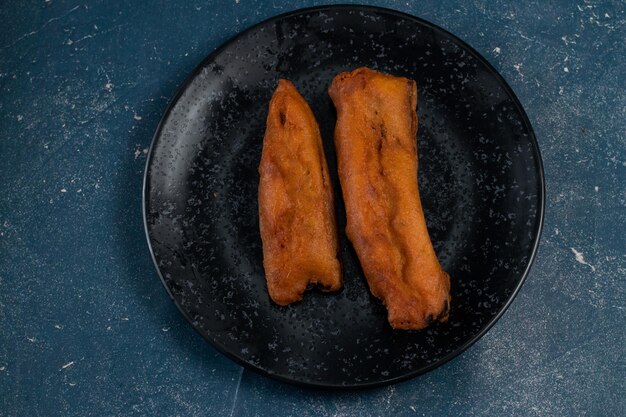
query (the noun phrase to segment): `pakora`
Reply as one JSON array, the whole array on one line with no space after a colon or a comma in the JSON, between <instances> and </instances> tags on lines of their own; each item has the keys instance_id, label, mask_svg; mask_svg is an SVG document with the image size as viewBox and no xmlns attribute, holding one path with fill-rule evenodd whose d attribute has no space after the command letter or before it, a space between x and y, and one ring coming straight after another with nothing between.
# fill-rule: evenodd
<instances>
[{"instance_id":1,"label":"pakora","mask_svg":"<svg viewBox=\"0 0 626 417\"><path fill-rule=\"evenodd\" d=\"M280 80L269 105L261 161L259 167L260 179L258 196L261 234L263 247L263 260L268 290L272 300L279 305L286 305L301 300L308 286L317 285L324 291L338 291L342 285L341 265L338 256L338 239L333 190L317 121L307 103L290 81Z\"/></svg>"},{"instance_id":2,"label":"pakora","mask_svg":"<svg viewBox=\"0 0 626 417\"><path fill-rule=\"evenodd\" d=\"M358 69L337 75L329 88L329 94L337 110L335 137L339 175L347 216L346 232L356 251L372 294L382 300L388 311L388 321L394 329L421 329L438 320L446 320L450 302L450 278L440 265L430 239L420 199L417 176L418 171L417 134L417 86L413 80L384 74L367 68Z\"/></svg>"}]
</instances>

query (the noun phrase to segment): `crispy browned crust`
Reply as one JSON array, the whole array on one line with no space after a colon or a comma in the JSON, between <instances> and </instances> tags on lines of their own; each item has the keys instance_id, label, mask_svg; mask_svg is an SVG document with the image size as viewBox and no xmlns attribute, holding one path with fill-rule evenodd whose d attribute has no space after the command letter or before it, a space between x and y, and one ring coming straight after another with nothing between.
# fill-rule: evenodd
<instances>
[{"instance_id":1,"label":"crispy browned crust","mask_svg":"<svg viewBox=\"0 0 626 417\"><path fill-rule=\"evenodd\" d=\"M260 228L263 245L264 266L269 294L275 303L285 305L300 300L309 284L317 284L325 291L335 291L341 289L342 281L340 263L338 259L338 241L333 192L318 126L311 109L292 83L281 79L270 103L260 165L259 204Z\"/></svg>"},{"instance_id":2,"label":"crispy browned crust","mask_svg":"<svg viewBox=\"0 0 626 417\"><path fill-rule=\"evenodd\" d=\"M449 306L450 277L440 266L430 240L420 200L417 179L417 89L414 80L386 75L364 67L337 75L328 90L337 110L335 137L339 168L339 175L347 212L347 234L357 253L372 293L383 301L388 310L388 321L395 329L422 329L435 320L445 320Z\"/></svg>"}]
</instances>

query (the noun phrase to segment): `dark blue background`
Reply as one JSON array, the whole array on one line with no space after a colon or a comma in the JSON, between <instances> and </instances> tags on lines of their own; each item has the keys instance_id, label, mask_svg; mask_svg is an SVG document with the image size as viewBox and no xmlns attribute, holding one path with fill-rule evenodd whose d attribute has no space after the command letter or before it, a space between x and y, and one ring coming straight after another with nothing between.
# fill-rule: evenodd
<instances>
[{"instance_id":1,"label":"dark blue background","mask_svg":"<svg viewBox=\"0 0 626 417\"><path fill-rule=\"evenodd\" d=\"M441 368L405 383L373 390L337 393L296 388L246 371L211 348L181 316L161 285L149 255L141 219L141 185L146 153L159 118L179 85L205 56L237 32L281 12L328 2L232 1L130 2L4 1L0 7L0 349L0 416L98 415L295 415L299 416L396 415L626 415L626 194L625 5L619 1L536 2L476 1L366 2L411 13L446 28L472 45L502 73L524 104L539 140L546 170L547 206L544 230L536 263L518 297L497 325L467 352Z\"/></svg>"}]
</instances>

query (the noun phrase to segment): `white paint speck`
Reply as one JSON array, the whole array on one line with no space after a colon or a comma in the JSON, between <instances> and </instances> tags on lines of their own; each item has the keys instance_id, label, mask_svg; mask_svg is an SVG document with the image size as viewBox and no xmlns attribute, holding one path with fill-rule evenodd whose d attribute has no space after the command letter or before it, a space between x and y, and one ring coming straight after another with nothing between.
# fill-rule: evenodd
<instances>
[{"instance_id":1,"label":"white paint speck","mask_svg":"<svg viewBox=\"0 0 626 417\"><path fill-rule=\"evenodd\" d=\"M558 228L555 228L555 235L559 235L560 232Z\"/></svg>"},{"instance_id":2,"label":"white paint speck","mask_svg":"<svg viewBox=\"0 0 626 417\"><path fill-rule=\"evenodd\" d=\"M501 53L501 49L500 47L496 47L493 49L493 53L497 55L499 55Z\"/></svg>"},{"instance_id":3,"label":"white paint speck","mask_svg":"<svg viewBox=\"0 0 626 417\"><path fill-rule=\"evenodd\" d=\"M138 157L142 154L142 151L138 149L136 149L134 153L134 158L135 160L139 158Z\"/></svg>"},{"instance_id":4,"label":"white paint speck","mask_svg":"<svg viewBox=\"0 0 626 417\"><path fill-rule=\"evenodd\" d=\"M411 406L408 407L414 412L418 412L417 411L415 407L411 405Z\"/></svg>"},{"instance_id":5,"label":"white paint speck","mask_svg":"<svg viewBox=\"0 0 626 417\"><path fill-rule=\"evenodd\" d=\"M518 63L513 66L517 72L520 76L520 77L523 81L524 76L521 71L522 64L520 63Z\"/></svg>"},{"instance_id":6,"label":"white paint speck","mask_svg":"<svg viewBox=\"0 0 626 417\"><path fill-rule=\"evenodd\" d=\"M170 327L166 327L168 326L162 328L163 333L164 332L168 332L170 329Z\"/></svg>"},{"instance_id":7,"label":"white paint speck","mask_svg":"<svg viewBox=\"0 0 626 417\"><path fill-rule=\"evenodd\" d=\"M566 45L572 44L576 44L576 41L572 39L570 39L566 36L562 36L561 39Z\"/></svg>"},{"instance_id":8,"label":"white paint speck","mask_svg":"<svg viewBox=\"0 0 626 417\"><path fill-rule=\"evenodd\" d=\"M67 189L63 188L59 191L62 193L66 193L67 191Z\"/></svg>"},{"instance_id":9,"label":"white paint speck","mask_svg":"<svg viewBox=\"0 0 626 417\"><path fill-rule=\"evenodd\" d=\"M563 86L559 86L559 95L563 95L564 91L564 87Z\"/></svg>"},{"instance_id":10,"label":"white paint speck","mask_svg":"<svg viewBox=\"0 0 626 417\"><path fill-rule=\"evenodd\" d=\"M109 80L105 85L104 88L109 92L111 92L114 86Z\"/></svg>"},{"instance_id":11,"label":"white paint speck","mask_svg":"<svg viewBox=\"0 0 626 417\"><path fill-rule=\"evenodd\" d=\"M0 372L2 372L6 371L6 367L5 366L1 366L3 367L0 367Z\"/></svg>"},{"instance_id":12,"label":"white paint speck","mask_svg":"<svg viewBox=\"0 0 626 417\"><path fill-rule=\"evenodd\" d=\"M71 361L67 363L63 365L62 364L61 370L66 369L71 366L74 365L74 361Z\"/></svg>"},{"instance_id":13,"label":"white paint speck","mask_svg":"<svg viewBox=\"0 0 626 417\"><path fill-rule=\"evenodd\" d=\"M33 343L37 340L36 339L35 337L30 337L28 336L26 337L29 342Z\"/></svg>"},{"instance_id":14,"label":"white paint speck","mask_svg":"<svg viewBox=\"0 0 626 417\"><path fill-rule=\"evenodd\" d=\"M572 246L571 250L575 256L576 261L581 264L589 266L591 268L592 272L595 272L595 267L590 264L587 262L585 260L582 252L579 252L574 248Z\"/></svg>"},{"instance_id":15,"label":"white paint speck","mask_svg":"<svg viewBox=\"0 0 626 417\"><path fill-rule=\"evenodd\" d=\"M569 68L568 67L564 67L563 70L564 72L569 73Z\"/></svg>"},{"instance_id":16,"label":"white paint speck","mask_svg":"<svg viewBox=\"0 0 626 417\"><path fill-rule=\"evenodd\" d=\"M83 190L79 188L76 192L79 193L83 192L81 191Z\"/></svg>"},{"instance_id":17,"label":"white paint speck","mask_svg":"<svg viewBox=\"0 0 626 417\"><path fill-rule=\"evenodd\" d=\"M112 330L111 326L107 326L107 329L105 330L110 331Z\"/></svg>"},{"instance_id":18,"label":"white paint speck","mask_svg":"<svg viewBox=\"0 0 626 417\"><path fill-rule=\"evenodd\" d=\"M23 115L18 115L16 116L17 120L18 121L22 121L23 119Z\"/></svg>"},{"instance_id":19,"label":"white paint speck","mask_svg":"<svg viewBox=\"0 0 626 417\"><path fill-rule=\"evenodd\" d=\"M594 187L595 192L599 192L599 187L597 186Z\"/></svg>"},{"instance_id":20,"label":"white paint speck","mask_svg":"<svg viewBox=\"0 0 626 417\"><path fill-rule=\"evenodd\" d=\"M135 113L134 112L134 117L133 115L134 120L138 120L136 121L142 120L142 117L140 116Z\"/></svg>"},{"instance_id":21,"label":"white paint speck","mask_svg":"<svg viewBox=\"0 0 626 417\"><path fill-rule=\"evenodd\" d=\"M143 154L147 154L148 152L148 148L144 148L143 150Z\"/></svg>"},{"instance_id":22,"label":"white paint speck","mask_svg":"<svg viewBox=\"0 0 626 417\"><path fill-rule=\"evenodd\" d=\"M120 319L123 321L129 321L129 318L128 317L124 317Z\"/></svg>"},{"instance_id":23,"label":"white paint speck","mask_svg":"<svg viewBox=\"0 0 626 417\"><path fill-rule=\"evenodd\" d=\"M69 383L67 384L72 387L76 386L76 383L71 382Z\"/></svg>"},{"instance_id":24,"label":"white paint speck","mask_svg":"<svg viewBox=\"0 0 626 417\"><path fill-rule=\"evenodd\" d=\"M54 327L56 329L63 329L63 325L59 324L55 324Z\"/></svg>"}]
</instances>

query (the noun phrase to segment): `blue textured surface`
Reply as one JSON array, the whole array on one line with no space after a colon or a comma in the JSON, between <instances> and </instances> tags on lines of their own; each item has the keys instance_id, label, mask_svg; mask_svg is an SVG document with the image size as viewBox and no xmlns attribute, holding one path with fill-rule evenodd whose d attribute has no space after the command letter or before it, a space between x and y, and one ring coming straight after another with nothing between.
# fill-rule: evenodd
<instances>
[{"instance_id":1,"label":"blue textured surface","mask_svg":"<svg viewBox=\"0 0 626 417\"><path fill-rule=\"evenodd\" d=\"M543 153L547 186L547 212L539 254L529 278L509 310L488 334L460 357L429 374L399 385L364 391L333 393L292 387L243 370L207 345L176 310L157 277L145 244L140 203L145 154L162 112L182 81L207 54L237 32L278 13L314 4L303 0L286 5L268 1L199 2L144 2L141 7L113 2L51 1L4 3L0 6L0 163L0 415L242 415L299 415L309 416L386 415L626 415L626 191L625 7L623 2L527 2L376 2L424 18L453 32L476 48L501 72L518 95L532 121Z\"/></svg>"}]
</instances>

